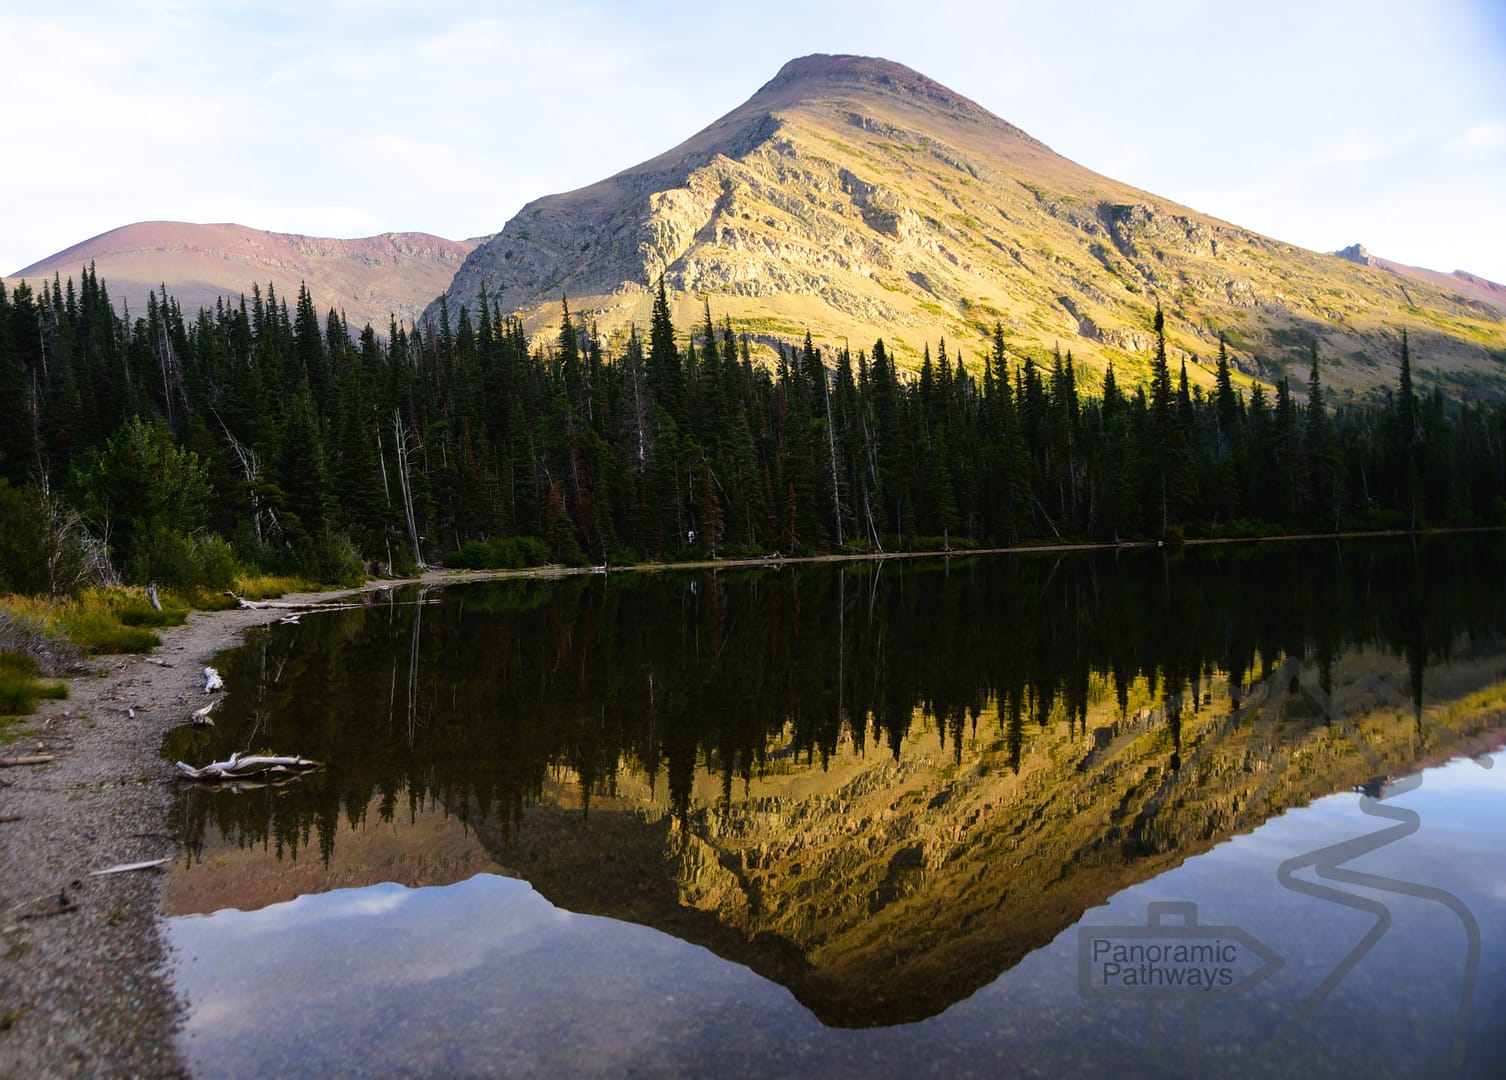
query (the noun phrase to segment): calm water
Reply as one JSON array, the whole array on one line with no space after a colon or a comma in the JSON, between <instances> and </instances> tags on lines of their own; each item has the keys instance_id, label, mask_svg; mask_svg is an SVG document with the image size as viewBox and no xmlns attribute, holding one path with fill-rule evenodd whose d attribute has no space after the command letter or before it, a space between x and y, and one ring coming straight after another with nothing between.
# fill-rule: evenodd
<instances>
[{"instance_id":1,"label":"calm water","mask_svg":"<svg viewBox=\"0 0 1506 1080\"><path fill-rule=\"evenodd\" d=\"M238 750L306 754L328 767L289 784L227 792L182 785L174 825L185 844L166 901L177 983L189 1006L182 1048L198 1075L378 1074L1089 1075L1112 1069L1131 1075L1496 1075L1506 1052L1506 539L1490 537L810 567L499 583L400 593L263 632L220 664L230 690L212 730L172 732L163 753L198 765Z\"/></svg>"}]
</instances>

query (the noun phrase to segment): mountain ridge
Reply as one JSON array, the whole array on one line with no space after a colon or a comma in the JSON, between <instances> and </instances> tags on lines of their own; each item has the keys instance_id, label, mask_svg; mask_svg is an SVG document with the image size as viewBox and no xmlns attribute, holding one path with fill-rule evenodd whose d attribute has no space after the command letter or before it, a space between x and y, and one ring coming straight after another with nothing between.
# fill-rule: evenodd
<instances>
[{"instance_id":1,"label":"mountain ridge","mask_svg":"<svg viewBox=\"0 0 1506 1080\"><path fill-rule=\"evenodd\" d=\"M420 232L389 232L361 238L341 239L259 230L235 223L204 224L174 221L145 221L123 226L84 240L16 272L13 279L33 281L72 277L91 263L117 302L124 301L133 311L146 312L149 294L164 286L187 312L213 307L220 297L233 304L256 287L271 285L287 299L296 296L299 286L306 283L321 314L331 308L343 311L354 332L369 323L385 334L392 317L412 323L437 288L443 288L478 240L455 241Z\"/></svg>"},{"instance_id":2,"label":"mountain ridge","mask_svg":"<svg viewBox=\"0 0 1506 1080\"><path fill-rule=\"evenodd\" d=\"M1340 258L1361 265L1374 267L1399 275L1457 291L1464 295L1482 301L1506 315L1506 286L1462 269L1446 272L1401 263L1371 253L1359 242L1332 253Z\"/></svg>"},{"instance_id":3,"label":"mountain ridge","mask_svg":"<svg viewBox=\"0 0 1506 1080\"><path fill-rule=\"evenodd\" d=\"M612 341L649 321L654 283L663 276L680 332L703 322L705 302L757 347L798 343L808 331L820 348L868 348L879 337L906 368L944 339L973 366L999 326L1012 355L1047 361L1056 349L1073 351L1087 386L1111 362L1130 383L1147 375L1155 307L1164 307L1173 363L1187 359L1192 383L1211 384L1211 358L1225 339L1239 381L1305 380L1313 346L1322 357L1325 384L1339 399L1395 382L1401 330L1408 331L1419 378L1460 397L1506 396L1506 287L1461 270L1448 275L1374 257L1312 252L1277 241L1095 173L962 95L897 62L865 57L819 54L791 60L741 105L666 151L587 186L532 200L495 234L455 242L421 233L386 233L350 241L263 231L232 224L141 222L101 234L20 270L16 278L71 277L91 261L115 299L144 312L148 294L164 285L188 312L270 283L287 297L307 283L319 311L342 310L352 329L438 318L442 292L452 320L484 294L500 314L516 313L542 343L558 332L561 299Z\"/></svg>"}]
</instances>

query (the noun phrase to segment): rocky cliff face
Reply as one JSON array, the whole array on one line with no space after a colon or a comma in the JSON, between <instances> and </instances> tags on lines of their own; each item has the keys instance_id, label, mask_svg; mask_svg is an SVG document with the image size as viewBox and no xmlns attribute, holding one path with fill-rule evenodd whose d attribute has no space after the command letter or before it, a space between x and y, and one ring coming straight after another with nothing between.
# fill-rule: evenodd
<instances>
[{"instance_id":1,"label":"rocky cliff face","mask_svg":"<svg viewBox=\"0 0 1506 1080\"><path fill-rule=\"evenodd\" d=\"M486 297L536 330L556 326L562 295L609 333L647 322L651 288L661 273L677 305L676 322L684 330L701 318L703 297L756 340L797 339L808 329L820 343L868 348L879 336L905 361L943 337L977 357L997 323L1017 352L1048 352L1059 343L1093 366L1113 362L1132 374L1146 365L1153 307L1165 307L1174 346L1207 361L1222 331L1245 373L1268 379L1307 361L1309 340L1318 339L1332 387L1363 387L1390 380L1396 369L1396 337L1404 325L1424 368L1463 385L1500 393L1506 326L1502 312L1449 282L1403 281L1381 270L1282 244L1109 179L1069 161L971 101L898 64L859 57L815 56L793 61L743 105L676 148L587 188L533 201L465 260L447 293L450 316Z\"/></svg>"}]
</instances>

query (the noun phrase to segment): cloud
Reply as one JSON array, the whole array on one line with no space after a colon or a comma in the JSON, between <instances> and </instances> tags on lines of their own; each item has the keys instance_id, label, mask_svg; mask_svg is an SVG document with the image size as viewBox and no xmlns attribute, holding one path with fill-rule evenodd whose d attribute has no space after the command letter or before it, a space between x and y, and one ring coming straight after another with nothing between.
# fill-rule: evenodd
<instances>
[{"instance_id":1,"label":"cloud","mask_svg":"<svg viewBox=\"0 0 1506 1080\"><path fill-rule=\"evenodd\" d=\"M1469 127L1449 143L1448 149L1457 154L1467 156L1479 156L1496 154L1506 149L1506 122L1488 122Z\"/></svg>"}]
</instances>

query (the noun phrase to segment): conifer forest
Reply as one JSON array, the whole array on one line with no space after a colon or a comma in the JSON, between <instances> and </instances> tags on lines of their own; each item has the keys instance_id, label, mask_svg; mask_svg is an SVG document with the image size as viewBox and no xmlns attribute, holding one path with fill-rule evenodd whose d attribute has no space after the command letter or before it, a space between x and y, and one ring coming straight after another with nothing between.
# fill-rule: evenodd
<instances>
[{"instance_id":1,"label":"conifer forest","mask_svg":"<svg viewBox=\"0 0 1506 1080\"><path fill-rule=\"evenodd\" d=\"M1221 344L1208 390L1169 362L1159 312L1148 384L1131 385L1111 368L1089 394L1069 352L1042 360L1012 353L1000 328L987 355L964 357L937 341L916 372L900 371L881 339L858 351L783 345L768 363L707 302L701 326L675 327L661 282L649 326L610 346L563 301L558 331L529 340L520 322L486 301L424 325L351 328L335 310L321 317L306 289L290 302L270 288L189 316L164 289L141 313L117 311L91 266L79 278L0 290L0 591L66 592L98 579L223 588L244 567L332 582L435 565L494 567L994 547L1041 542L1097 542L1506 524L1506 404L1454 401L1416 386L1407 335L1398 333L1399 383L1365 401L1329 406L1316 344L1305 385L1239 386Z\"/></svg>"}]
</instances>

